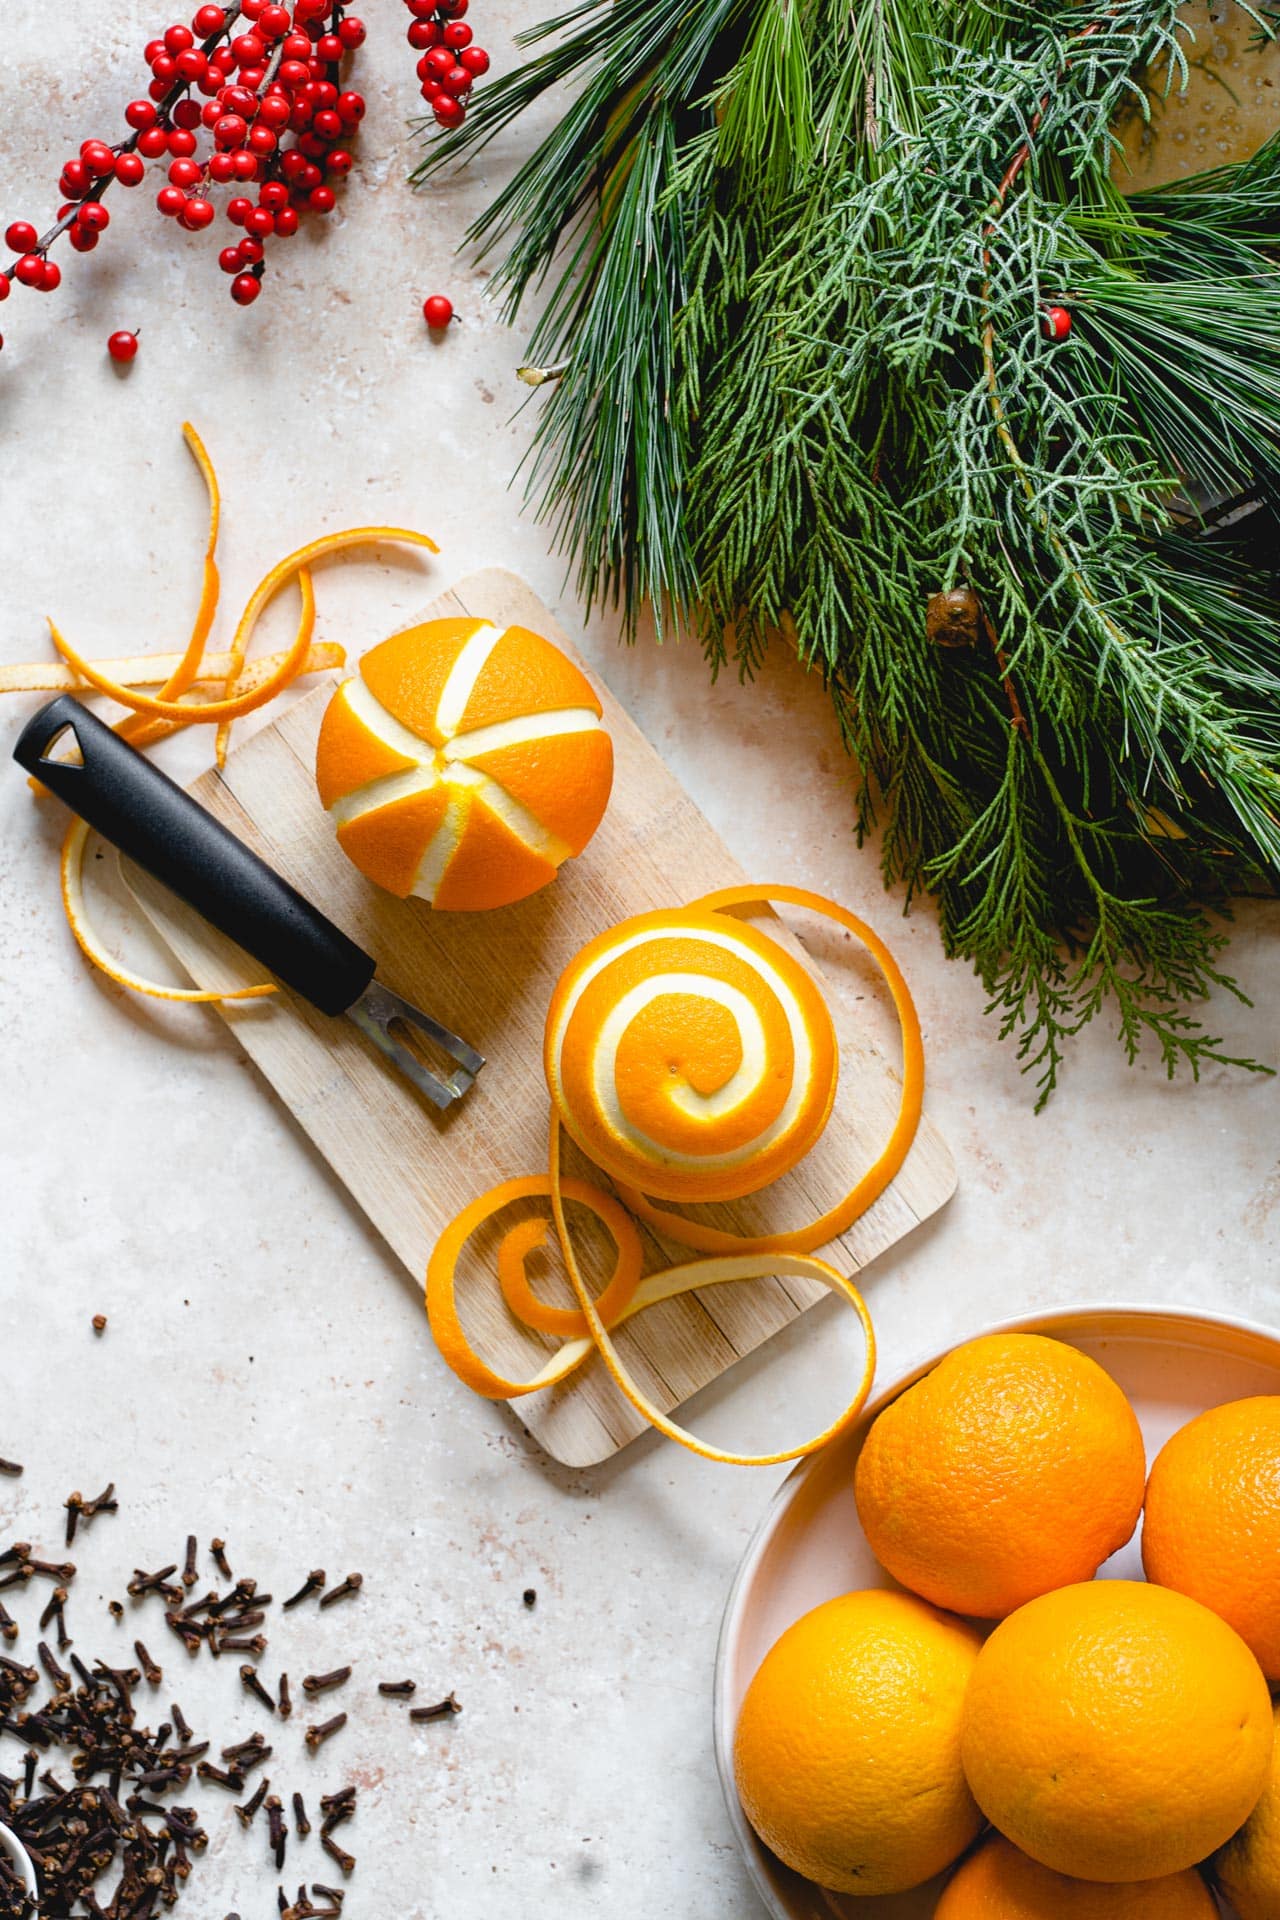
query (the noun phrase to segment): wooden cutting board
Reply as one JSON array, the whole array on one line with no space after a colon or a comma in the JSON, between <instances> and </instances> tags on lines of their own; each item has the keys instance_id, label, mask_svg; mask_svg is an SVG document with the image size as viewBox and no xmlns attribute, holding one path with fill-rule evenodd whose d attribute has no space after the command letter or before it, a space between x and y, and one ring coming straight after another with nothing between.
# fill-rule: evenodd
<instances>
[{"instance_id":1,"label":"wooden cutting board","mask_svg":"<svg viewBox=\"0 0 1280 1920\"><path fill-rule=\"evenodd\" d=\"M542 1025L553 985L570 957L595 933L632 914L681 902L745 878L715 832L606 687L594 680L615 745L616 779L608 815L590 846L549 888L517 907L489 914L435 914L419 900L400 901L370 885L342 854L313 786L314 747L332 684L316 689L193 784L193 794L377 958L379 978L471 1041L488 1059L473 1092L443 1117L428 1108L346 1019L327 1019L285 989L270 999L219 1008L240 1042L420 1286L430 1250L443 1226L467 1203L499 1180L546 1166L548 1102L541 1070ZM618 1337L637 1376L663 1408L675 1407L822 1297L814 1283L769 1279L685 1297L639 1315ZM700 1213L741 1231L775 1230L810 1218L848 1188L885 1140L898 1103L898 1070L856 1031L841 1031L841 1082L836 1108L822 1141L795 1172L761 1197ZM644 1428L594 1360L568 1384L511 1404L546 1452L572 1467L602 1462ZM899 1178L827 1256L856 1272L944 1203L955 1187L950 1151L926 1119ZM528 1377L546 1360L547 1343L511 1320L492 1280L496 1229L474 1241L459 1294L473 1342L514 1377ZM155 882L131 869L130 883L178 959L200 986L246 984L262 970ZM576 655L572 644L524 582L496 569L470 576L420 617L467 614L534 628ZM583 1226L588 1265L597 1279L607 1268L609 1247ZM684 1250L648 1238L653 1265L688 1257ZM552 1275L533 1275L549 1297L561 1283ZM588 1170L570 1153L569 1171Z\"/></svg>"}]
</instances>

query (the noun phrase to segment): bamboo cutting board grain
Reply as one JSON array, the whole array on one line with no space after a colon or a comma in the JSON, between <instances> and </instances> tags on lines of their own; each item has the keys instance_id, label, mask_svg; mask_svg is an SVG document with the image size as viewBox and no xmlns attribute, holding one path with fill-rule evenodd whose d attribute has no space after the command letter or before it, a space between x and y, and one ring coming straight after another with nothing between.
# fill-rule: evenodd
<instances>
[{"instance_id":1,"label":"bamboo cutting board grain","mask_svg":"<svg viewBox=\"0 0 1280 1920\"><path fill-rule=\"evenodd\" d=\"M347 1020L325 1018L285 989L269 1000L220 1007L242 1045L419 1284L440 1229L468 1202L501 1179L546 1168L548 1101L540 1064L543 1021L552 988L564 965L590 937L627 915L679 903L745 878L705 818L606 688L595 682L616 751L616 779L609 813L590 847L545 891L514 908L490 914L434 914L422 901L399 901L370 885L342 854L316 794L312 772L316 737L332 685L316 689L193 784L192 793L377 958L379 978L465 1036L489 1061L473 1092L445 1116L432 1113ZM765 1280L674 1300L637 1317L618 1337L637 1376L665 1409L677 1405L795 1318L823 1291L810 1282ZM885 1140L898 1102L898 1070L856 1032L841 1031L841 1089L829 1128L803 1165L763 1196L698 1213L743 1232L798 1225L846 1190ZM594 1360L565 1386L512 1403L520 1419L549 1454L572 1467L604 1461L644 1428ZM856 1272L944 1203L955 1187L955 1170L946 1145L926 1119L897 1181L827 1256ZM511 1321L491 1277L498 1230L490 1227L472 1243L459 1295L474 1344L514 1376L530 1375L544 1362L548 1345ZM249 983L261 970L158 884L131 870L130 883L183 966L203 986ZM474 574L426 610L423 618L464 613L535 628L574 654L572 645L528 587L508 572ZM583 1218L586 1265L598 1281L608 1272L610 1246ZM688 1257L682 1248L648 1239L652 1265ZM535 1272L534 1284L550 1293L559 1283ZM590 1172L571 1150L569 1171Z\"/></svg>"}]
</instances>

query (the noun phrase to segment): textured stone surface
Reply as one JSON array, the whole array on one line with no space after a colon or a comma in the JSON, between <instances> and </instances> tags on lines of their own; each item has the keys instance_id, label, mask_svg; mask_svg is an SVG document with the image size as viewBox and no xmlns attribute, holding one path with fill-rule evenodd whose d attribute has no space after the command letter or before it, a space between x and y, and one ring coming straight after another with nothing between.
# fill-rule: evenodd
<instances>
[{"instance_id":1,"label":"textured stone surface","mask_svg":"<svg viewBox=\"0 0 1280 1920\"><path fill-rule=\"evenodd\" d=\"M474 1402L435 1360L416 1294L211 1014L140 1004L86 973L58 912L54 857L61 823L12 772L0 782L0 1066L4 1209L0 1258L0 1452L29 1462L23 1482L0 1481L0 1532L54 1543L64 1495L118 1480L123 1512L89 1534L71 1614L80 1652L114 1659L126 1640L103 1609L133 1568L175 1558L188 1528L227 1535L234 1562L284 1592L312 1565L367 1573L363 1599L281 1631L264 1665L301 1673L355 1658L350 1726L314 1765L301 1756L297 1720L271 1773L281 1791L360 1779L368 1790L349 1842L362 1859L346 1910L479 1920L615 1913L717 1920L758 1911L732 1847L711 1758L709 1700L717 1621L732 1570L767 1501L773 1476L721 1471L648 1441L590 1475L548 1468L501 1408ZM905 919L849 836L848 772L820 687L778 659L754 688L710 682L692 650L619 649L607 615L583 624L544 536L507 485L529 431L512 374L522 343L484 309L482 274L450 257L464 224L512 163L514 135L467 176L416 198L405 186L413 69L395 0L366 0L372 31L358 70L372 105L339 216L299 237L251 313L233 310L208 237L181 236L151 211L153 189L111 196L117 217L97 255L69 261L61 294L5 306L0 405L6 475L0 531L4 658L39 656L46 610L95 653L179 642L192 611L204 503L178 433L186 416L206 432L226 484L225 601L230 615L266 563L326 526L390 519L434 530L442 555L345 559L317 570L322 632L360 650L451 579L487 563L515 567L553 605L754 874L823 888L873 917L894 941L918 995L930 1050L930 1104L958 1158L962 1190L948 1212L868 1277L883 1374L993 1318L1073 1300L1170 1300L1277 1320L1275 1242L1280 1210L1280 1089L1224 1070L1169 1089L1155 1061L1128 1072L1101 1027L1077 1047L1061 1094L1040 1119L967 971L944 962L927 908ZM50 209L59 162L138 91L139 48L163 20L137 0L109 11L67 0L56 8L11 10L0 198L3 220ZM835 1400L855 1355L841 1320L821 1311L694 1409L710 1429L746 1440L789 1431ZM1276 1059L1280 1046L1275 906L1242 911L1231 957L1256 1011L1222 997L1209 1016L1233 1046ZM198 1796L216 1839L191 1904L204 1915L273 1913L275 1878L212 1788ZM160 1628L147 1631L190 1715L248 1732L231 1672L187 1666ZM406 1671L465 1702L460 1721L413 1732L373 1684ZM477 34L506 68L524 0L473 0ZM419 303L433 289L451 292L466 324L429 340ZM140 358L123 377L105 359L107 333L140 327ZM854 960L848 988L887 1033L886 1012ZM209 742L186 740L164 750L174 771L197 771ZM4 750L32 701L0 714Z\"/></svg>"}]
</instances>

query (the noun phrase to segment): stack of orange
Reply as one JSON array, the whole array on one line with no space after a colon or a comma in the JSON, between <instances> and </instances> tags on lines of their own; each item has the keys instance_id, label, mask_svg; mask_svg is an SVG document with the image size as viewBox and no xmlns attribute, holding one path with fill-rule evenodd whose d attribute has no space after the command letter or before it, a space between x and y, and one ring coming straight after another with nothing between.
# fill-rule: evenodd
<instances>
[{"instance_id":1,"label":"stack of orange","mask_svg":"<svg viewBox=\"0 0 1280 1920\"><path fill-rule=\"evenodd\" d=\"M741 1803L758 1835L792 1869L844 1894L902 1893L960 1861L934 1909L940 1920L1214 1920L1213 1881L1241 1920L1280 1920L1280 1719L1267 1683L1280 1681L1280 1397L1243 1400L1207 1412L1172 1436L1147 1477L1141 1431L1124 1393L1099 1365L1070 1346L1033 1334L983 1337L958 1349L877 1416L859 1454L854 1487L864 1534L883 1566L911 1593L850 1593L808 1613L771 1650L748 1688L736 1734L735 1767ZM1129 1540L1143 1511L1145 1581L1094 1578L1102 1563Z\"/></svg>"}]
</instances>

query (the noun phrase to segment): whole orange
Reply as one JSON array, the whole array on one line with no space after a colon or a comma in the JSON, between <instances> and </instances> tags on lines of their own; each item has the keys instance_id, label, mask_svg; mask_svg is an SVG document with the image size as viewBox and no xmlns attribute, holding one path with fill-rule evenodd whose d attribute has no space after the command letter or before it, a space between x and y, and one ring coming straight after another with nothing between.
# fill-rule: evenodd
<instances>
[{"instance_id":1,"label":"whole orange","mask_svg":"<svg viewBox=\"0 0 1280 1920\"><path fill-rule=\"evenodd\" d=\"M1228 1621L1249 1645L1270 1681L1280 1681L1280 1396L1261 1396L1235 1401L1204 1412L1173 1435L1156 1458L1147 1487L1142 1550L1147 1579L1193 1597Z\"/></svg>"},{"instance_id":2,"label":"whole orange","mask_svg":"<svg viewBox=\"0 0 1280 1920\"><path fill-rule=\"evenodd\" d=\"M1127 1882L1174 1874L1198 1863L1235 1833L1254 1808L1266 1783L1273 1742L1271 1702L1262 1673L1245 1643L1216 1615L1181 1594L1139 1582L1098 1581L1057 1590L1033 1601L996 1627L978 1658L965 1704L962 1751L965 1772L978 1804L1002 1834L1046 1867L1081 1879Z\"/></svg>"},{"instance_id":3,"label":"whole orange","mask_svg":"<svg viewBox=\"0 0 1280 1920\"><path fill-rule=\"evenodd\" d=\"M358 673L336 689L323 718L316 751L316 785L346 854L370 879L400 897L416 894L440 909L483 910L519 901L553 880L561 863L584 848L604 815L611 787L614 757L599 701L582 671L553 643L525 628L462 617L433 620L393 636L362 656Z\"/></svg>"},{"instance_id":4,"label":"whole orange","mask_svg":"<svg viewBox=\"0 0 1280 1920\"><path fill-rule=\"evenodd\" d=\"M855 1488L859 1516L871 1550L897 1580L937 1605L978 1617L1002 1617L1038 1594L1091 1577L1103 1561L1130 1538L1141 1509L1145 1472L1143 1441L1136 1418L1122 1390L1096 1362L1069 1345L1043 1336L1016 1333L981 1337L956 1349L881 1412L871 1428L857 1464Z\"/></svg>"},{"instance_id":5,"label":"whole orange","mask_svg":"<svg viewBox=\"0 0 1280 1920\"><path fill-rule=\"evenodd\" d=\"M897 1892L922 1883L949 1865L974 1838L983 1823L961 1771L959 1745L963 1700L980 1644L978 1633L909 1596L883 1590L846 1594L811 1611L782 1634L753 1678L744 1700L735 1737L734 1769L741 1804L756 1833L791 1869L832 1890L870 1895Z\"/></svg>"},{"instance_id":6,"label":"whole orange","mask_svg":"<svg viewBox=\"0 0 1280 1920\"><path fill-rule=\"evenodd\" d=\"M1204 1881L1192 1870L1151 1880L1122 1883L1075 1880L1042 1866L996 1835L962 1864L948 1884L935 1910L935 1920L1217 1920L1217 1907Z\"/></svg>"},{"instance_id":7,"label":"whole orange","mask_svg":"<svg viewBox=\"0 0 1280 1920\"><path fill-rule=\"evenodd\" d=\"M1243 1827L1213 1859L1212 1866L1220 1888L1230 1901L1239 1920L1276 1920L1280 1913L1280 1704L1274 1710L1275 1737L1269 1778L1261 1798Z\"/></svg>"}]
</instances>

